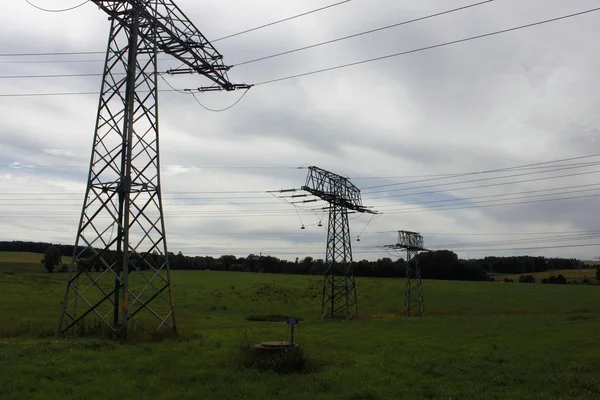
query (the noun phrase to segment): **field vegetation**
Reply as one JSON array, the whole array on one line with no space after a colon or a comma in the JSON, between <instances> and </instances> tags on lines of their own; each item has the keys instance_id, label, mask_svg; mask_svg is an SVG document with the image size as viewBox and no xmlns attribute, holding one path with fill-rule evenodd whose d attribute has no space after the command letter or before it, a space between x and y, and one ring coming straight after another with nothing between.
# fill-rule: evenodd
<instances>
[{"instance_id":1,"label":"field vegetation","mask_svg":"<svg viewBox=\"0 0 600 400\"><path fill-rule=\"evenodd\" d=\"M600 328L600 285L541 285L425 280L426 317L403 317L403 279L357 278L360 318L350 321L321 321L319 317L322 277L312 276L212 271L173 271L173 278L179 337L158 341L139 340L120 342L95 338L65 339L54 337L67 273L47 273L41 263L42 254L0 252L0 366L0 399L100 399L124 397L162 399L472 399L600 399L600 348L595 334ZM289 316L301 318L295 334L307 366L298 373L284 374L252 367L243 350L258 342L288 339L289 328L282 320Z\"/></svg>"},{"instance_id":2,"label":"field vegetation","mask_svg":"<svg viewBox=\"0 0 600 400\"><path fill-rule=\"evenodd\" d=\"M568 281L579 282L583 281L585 279L592 281L596 281L596 269L588 269L574 269L556 270L537 272L531 273L526 275L531 275L535 278L536 282L541 282L545 278L549 278L553 276L563 275ZM511 279L517 282L522 274L501 274L494 277L496 280L505 279L503 278Z\"/></svg>"}]
</instances>

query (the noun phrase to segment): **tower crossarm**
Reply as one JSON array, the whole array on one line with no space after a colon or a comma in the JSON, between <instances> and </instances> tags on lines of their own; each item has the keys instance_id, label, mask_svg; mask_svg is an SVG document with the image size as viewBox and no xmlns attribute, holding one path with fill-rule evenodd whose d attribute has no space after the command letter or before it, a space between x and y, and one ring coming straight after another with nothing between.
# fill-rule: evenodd
<instances>
[{"instance_id":1,"label":"tower crossarm","mask_svg":"<svg viewBox=\"0 0 600 400\"><path fill-rule=\"evenodd\" d=\"M331 204L360 212L375 213L362 205L360 190L346 178L336 174L314 166L310 166L305 185L301 189L314 195Z\"/></svg>"},{"instance_id":2,"label":"tower crossarm","mask_svg":"<svg viewBox=\"0 0 600 400\"><path fill-rule=\"evenodd\" d=\"M212 85L198 90L223 90L248 89L252 85L238 84L232 84L227 75L227 71L231 68L223 63L223 57L204 36L172 0L92 0L98 7L123 25L130 25L132 21L132 15L137 14L139 26L148 25L154 28L150 30L141 30L155 36L147 39L156 44L157 51L170 55L182 63L182 67L168 71L172 74L197 73L203 75L212 81Z\"/></svg>"}]
</instances>

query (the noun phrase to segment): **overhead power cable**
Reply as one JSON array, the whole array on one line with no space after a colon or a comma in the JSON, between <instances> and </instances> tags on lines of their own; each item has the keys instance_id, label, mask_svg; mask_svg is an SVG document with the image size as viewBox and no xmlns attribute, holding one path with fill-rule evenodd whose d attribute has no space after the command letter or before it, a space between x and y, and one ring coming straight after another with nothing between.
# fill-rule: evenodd
<instances>
[{"instance_id":1,"label":"overhead power cable","mask_svg":"<svg viewBox=\"0 0 600 400\"><path fill-rule=\"evenodd\" d=\"M68 8L60 9L47 9L40 7L28 0L25 0L26 3L35 8L42 11L55 13L71 11L83 6L83 5L87 4L90 0L86 0L83 2L77 5Z\"/></svg>"},{"instance_id":2,"label":"overhead power cable","mask_svg":"<svg viewBox=\"0 0 600 400\"><path fill-rule=\"evenodd\" d=\"M589 155L567 158L557 160L534 163L510 167L505 167L494 169L471 172L450 174L443 175L427 179L404 182L392 184L388 184L365 187L361 188L361 192L363 190L403 185L432 181L465 176L503 172L513 170L520 170L527 169L531 167L554 168L559 166L548 165L561 162L578 160L590 158L600 157L600 153L597 153ZM584 164L577 164L575 165L561 165L560 167L580 166ZM598 162L593 162L584 165L594 165Z\"/></svg>"},{"instance_id":3,"label":"overhead power cable","mask_svg":"<svg viewBox=\"0 0 600 400\"><path fill-rule=\"evenodd\" d=\"M239 32L231 34L215 39L211 40L211 43L223 40L261 29L298 18L341 5L349 2L352 0L346 0L335 3L288 17ZM27 53L0 53L0 57L38 56L55 56L78 55L105 54L105 51L83 51L79 52L61 52ZM32 3L28 0L24 0L33 7L34 7L43 11L52 12L61 12L73 10L84 5L91 0L87 0L76 6L69 8L56 10L44 9Z\"/></svg>"},{"instance_id":4,"label":"overhead power cable","mask_svg":"<svg viewBox=\"0 0 600 400\"><path fill-rule=\"evenodd\" d=\"M269 23L253 28L249 29L236 33L225 36L215 39L211 40L211 42L215 42L230 38L271 26L294 19L311 14L337 6L350 2L352 0L346 0L340 2L305 12Z\"/></svg>"},{"instance_id":5,"label":"overhead power cable","mask_svg":"<svg viewBox=\"0 0 600 400\"><path fill-rule=\"evenodd\" d=\"M448 182L429 185L414 186L405 188L385 190L379 190L371 192L365 192L365 194L372 194L396 192L410 190L430 188L435 188L445 186L459 185L465 183L484 182L498 179L513 178L538 174L541 172L527 172L522 174L518 174L495 176L488 178L470 179L465 181L455 182ZM532 180L526 180L507 182L502 182L498 184L476 186L473 188L488 187L498 185L508 185L516 183L532 182L541 180L562 178L581 175L592 174L600 172L600 170L595 171L583 172L565 175L551 176L536 178ZM547 171L542 171L544 173L574 169L578 169L583 167L571 167L567 168L557 168ZM364 199L378 199L388 197L398 197L395 195L393 196L387 196L367 197ZM437 192L422 192L419 194L426 194L435 193ZM415 195L415 193L408 193L404 196ZM458 188L451 188L448 190L462 190Z\"/></svg>"},{"instance_id":6,"label":"overhead power cable","mask_svg":"<svg viewBox=\"0 0 600 400\"><path fill-rule=\"evenodd\" d=\"M420 205L444 203L467 202L478 199L487 199L491 198L497 201L506 200L510 200L503 197L528 194L553 191L595 186L599 186L600 184L588 184L586 185L579 185L560 188L545 189L517 192L497 194L490 195L469 197L452 199L438 200L410 203L410 205ZM555 193L548 193L532 196L517 197L520 198L536 197L543 196L560 195L565 194L586 192L600 190L600 187L596 187L596 188L573 190ZM377 208L382 209L388 207L398 207L399 204L393 204L391 205L378 205Z\"/></svg>"},{"instance_id":7,"label":"overhead power cable","mask_svg":"<svg viewBox=\"0 0 600 400\"><path fill-rule=\"evenodd\" d=\"M166 166L161 166L161 171L167 171L171 168L176 167L199 169L230 169L235 170L254 169L277 170L302 170L307 168L304 166L278 166L274 165L270 166L258 165L255 166L243 165L238 166L234 165L223 165L219 166L213 165L204 165L187 167L178 165L176 166L168 165ZM17 162L16 163L6 164L0 164L0 167L12 167L16 169L20 169L55 168L89 168L89 165L44 165L24 164Z\"/></svg>"},{"instance_id":8,"label":"overhead power cable","mask_svg":"<svg viewBox=\"0 0 600 400\"><path fill-rule=\"evenodd\" d=\"M223 211L204 211L192 210L188 211L178 210L169 214L169 218L188 218L194 216L201 216L204 218L246 218L250 217L255 218L268 216L272 218L279 217L290 217L294 215L293 212L281 210L266 209L264 210L255 210ZM507 202L496 204L481 204L487 202L477 202L464 206L444 208L439 207L407 209L405 210L392 210L385 213L387 215L429 212L440 212L456 210L465 210L485 208L550 202L570 200L577 200L591 198L599 198L600 194L588 195L566 197L524 201ZM74 217L80 215L76 213L66 211L64 212L54 212L50 215L46 212L41 212L37 213L27 212L21 214L13 212L9 215L0 215L0 218L55 218ZM322 208L309 210L303 210L302 215L311 216L313 215L312 211L318 211L327 209L327 206Z\"/></svg>"},{"instance_id":9,"label":"overhead power cable","mask_svg":"<svg viewBox=\"0 0 600 400\"><path fill-rule=\"evenodd\" d=\"M468 197L452 199L417 202L406 204L405 207L398 208L402 204L377 205L378 209L389 207L395 207L397 208L383 211L386 213L390 211L401 211L413 206L446 203L458 203L473 204L472 200L487 199L493 198L489 201L502 201L540 197L572 194L577 193L582 193L600 190L600 187L585 189L556 192L558 190L571 189L594 186L600 186L600 184L589 184L587 185L580 185L557 188L525 191L482 196ZM199 206L206 207L217 206L264 205L281 205L284 203L276 202L235 202L236 198L172 198L166 197L164 204L176 206ZM5 198L0 198L0 202L11 201L19 201L16 203L0 203L0 205L48 207L49 206L66 206L80 204L75 199L66 197L64 198L15 198L11 197ZM281 197L275 197L289 204L295 205ZM528 195L526 196L508 198L502 198L515 195ZM532 195L530 194L553 191L555 193L548 193ZM224 199L229 201L223 202L211 202L215 200L219 200ZM459 204L443 204L440 206L454 206ZM22 197L23 193L6 195L10 196L18 195ZM195 200L196 202L186 203L185 201ZM33 203L25 203L30 200ZM297 202L294 204L302 204Z\"/></svg>"},{"instance_id":10,"label":"overhead power cable","mask_svg":"<svg viewBox=\"0 0 600 400\"><path fill-rule=\"evenodd\" d=\"M599 11L600 7L566 15L533 23L522 25L515 27L474 36L466 38L429 46L419 48L383 56L345 64L303 73L274 79L263 81L255 84L255 86L259 86L316 74L368 63L425 51L484 38L511 32L549 23L574 17L594 12Z\"/></svg>"},{"instance_id":11,"label":"overhead power cable","mask_svg":"<svg viewBox=\"0 0 600 400\"><path fill-rule=\"evenodd\" d=\"M423 47L407 51L345 64L289 76L268 80L254 84L254 86L259 86L297 78L331 71L344 68L368 63L410 54L457 44L506 33L566 19L594 12L599 11L600 7L576 13L523 25L507 29L492 32L430 46ZM66 92L64 93L34 93L12 94L0 94L0 97L27 97L50 96L85 95L93 94L98 95L98 92ZM166 91L174 91L172 90L163 90Z\"/></svg>"},{"instance_id":12,"label":"overhead power cable","mask_svg":"<svg viewBox=\"0 0 600 400\"><path fill-rule=\"evenodd\" d=\"M106 54L106 51L80 51L76 52L46 52L24 53L0 53L0 57L21 57L42 56L57 56L80 55L87 55ZM101 61L103 60L98 60Z\"/></svg>"},{"instance_id":13,"label":"overhead power cable","mask_svg":"<svg viewBox=\"0 0 600 400\"><path fill-rule=\"evenodd\" d=\"M395 211L387 211L386 214L395 214L414 213L427 212L440 211L463 210L484 208L528 204L550 202L568 200L575 200L589 198L595 198L600 197L600 194L595 194L591 195L586 195L567 197L546 199L525 201L509 202L494 204L481 204L486 203L490 201L475 202L466 206L452 207L445 206L426 208L417 208Z\"/></svg>"},{"instance_id":14,"label":"overhead power cable","mask_svg":"<svg viewBox=\"0 0 600 400\"><path fill-rule=\"evenodd\" d=\"M481 185L477 185L457 188L445 189L412 193L407 193L396 195L389 195L379 196L368 198L368 200L377 199L390 198L394 198L412 196L416 196L428 194L441 193L446 193L450 191L477 189L523 183L535 182L554 179L594 174L600 173L600 171L593 171L587 172L578 173L547 177L522 180Z\"/></svg>"},{"instance_id":15,"label":"overhead power cable","mask_svg":"<svg viewBox=\"0 0 600 400\"><path fill-rule=\"evenodd\" d=\"M594 12L599 11L600 7L579 12L537 22L484 34L425 47L388 55L340 65L323 69L313 71L270 80L264 81L254 84L254 86L258 86L311 75L372 62L429 50L452 45L483 38L502 34L562 20ZM74 95L97 94L99 93L90 93L86 92L80 93L72 92L74 93L47 93L43 94L39 93L21 94L2 94L0 97L28 97L35 96Z\"/></svg>"},{"instance_id":16,"label":"overhead power cable","mask_svg":"<svg viewBox=\"0 0 600 400\"><path fill-rule=\"evenodd\" d=\"M228 110L232 108L238 104L246 95L249 91L249 89L246 89L243 93L234 103L227 107L222 109L213 109L206 106L199 101L194 92L190 92L196 102L197 103L203 108L208 111L215 112L223 112Z\"/></svg>"},{"instance_id":17,"label":"overhead power cable","mask_svg":"<svg viewBox=\"0 0 600 400\"><path fill-rule=\"evenodd\" d=\"M507 251L511 251L534 250L550 249L563 248L574 248L585 247L600 246L600 243L595 243L591 244L583 244L561 245L546 246L534 247L523 247L507 248L503 248L497 249L499 248L479 249L461 249L458 251L465 252L484 252Z\"/></svg>"},{"instance_id":18,"label":"overhead power cable","mask_svg":"<svg viewBox=\"0 0 600 400\"><path fill-rule=\"evenodd\" d=\"M199 191L197 192L166 192L163 196L178 196L182 199L212 200L219 199L243 199L250 198L255 199L264 198L265 196L239 197L238 194L264 194L263 191L206 191ZM453 191L475 189L508 185L520 183L525 183L577 176L600 173L600 171L586 172L530 179L507 182L496 183L481 185L475 185L450 189ZM14 191L11 193L3 191L2 195L7 196L21 196L25 195L30 196L36 195L37 196L64 196L65 192L40 192L18 191ZM419 196L427 194L442 193L448 193L448 189L439 189L441 190L426 191L411 193L406 193L398 195L388 195L372 197L371 199L396 198L410 196ZM221 195L225 194L236 195L236 197L181 197L183 195L199 195ZM560 190L565 188L558 188L554 189L548 189L548 191L555 190ZM577 186L584 187L588 185L579 185ZM528 191L530 193L537 191ZM266 196L266 198L271 198L270 196ZM589 186L594 186L591 183Z\"/></svg>"},{"instance_id":19,"label":"overhead power cable","mask_svg":"<svg viewBox=\"0 0 600 400\"><path fill-rule=\"evenodd\" d=\"M588 241L598 239L600 235L598 232L594 234L581 235L575 236L569 235L549 237L527 238L494 241L463 243L458 243L436 244L427 247L431 249L447 248L460 249L460 247L473 246L498 246L512 244L521 244L526 243L528 244L539 243L570 242L575 242Z\"/></svg>"},{"instance_id":20,"label":"overhead power cable","mask_svg":"<svg viewBox=\"0 0 600 400\"><path fill-rule=\"evenodd\" d=\"M570 235L572 236L581 235L587 235L600 234L600 230L596 230L584 231L581 230L577 231L556 231L538 232L488 233L456 232L449 233L421 232L421 234L431 236L489 236L493 237L512 236L543 235L552 235L547 238L553 238ZM199 232L195 231L181 232L172 232L173 235L184 236L189 237L189 235L212 235L216 236L221 235L261 237L260 235L282 236L283 235L295 235L322 234L317 231L308 231L300 233L296 229L294 232L282 231L272 231L220 232ZM386 231L372 232L366 231L361 235L378 235L390 233L395 235L399 231ZM31 231L48 232L56 232L52 229L41 229L37 227L26 228Z\"/></svg>"},{"instance_id":21,"label":"overhead power cable","mask_svg":"<svg viewBox=\"0 0 600 400\"><path fill-rule=\"evenodd\" d=\"M413 23L456 12L493 2L495 0L487 0L476 3L429 15L385 26L338 38L299 48L282 52L275 54L233 64L235 66L241 66L269 59L302 51L330 44L373 33Z\"/></svg>"},{"instance_id":22,"label":"overhead power cable","mask_svg":"<svg viewBox=\"0 0 600 400\"><path fill-rule=\"evenodd\" d=\"M48 78L63 78L80 77L84 77L101 76L104 74L96 73L83 73L79 74L61 74L39 75L14 75L0 76L0 79L17 79ZM126 73L113 73L113 75L126 75Z\"/></svg>"}]
</instances>

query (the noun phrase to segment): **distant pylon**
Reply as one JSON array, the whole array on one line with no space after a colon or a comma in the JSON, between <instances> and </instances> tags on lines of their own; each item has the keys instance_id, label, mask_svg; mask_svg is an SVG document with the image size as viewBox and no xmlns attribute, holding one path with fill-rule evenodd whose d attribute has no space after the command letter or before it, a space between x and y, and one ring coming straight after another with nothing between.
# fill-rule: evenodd
<instances>
[{"instance_id":1,"label":"distant pylon","mask_svg":"<svg viewBox=\"0 0 600 400\"><path fill-rule=\"evenodd\" d=\"M305 185L301 189L318 198L314 199L297 201L290 204L310 203L322 200L329 204L321 209L329 212L324 281L323 286L321 315L323 319L334 318L350 319L358 314L358 310L350 231L348 215L349 211L374 214L379 214L362 205L360 190L346 178L315 166L310 166ZM297 189L287 189L276 192L283 193L298 191ZM290 196L294 199L309 196L304 194ZM320 220L318 226L322 226Z\"/></svg>"},{"instance_id":2,"label":"distant pylon","mask_svg":"<svg viewBox=\"0 0 600 400\"><path fill-rule=\"evenodd\" d=\"M398 232L397 244L382 246L387 250L406 251L406 278L404 298L404 314L407 316L425 316L425 308L420 267L418 261L418 255L420 251L428 251L423 246L423 238L419 233L402 230Z\"/></svg>"}]
</instances>

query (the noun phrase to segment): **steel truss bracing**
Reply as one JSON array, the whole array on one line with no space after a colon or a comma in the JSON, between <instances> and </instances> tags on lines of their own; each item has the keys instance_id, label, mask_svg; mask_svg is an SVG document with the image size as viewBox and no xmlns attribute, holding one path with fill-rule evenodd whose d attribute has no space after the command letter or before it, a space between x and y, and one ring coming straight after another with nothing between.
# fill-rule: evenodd
<instances>
[{"instance_id":1,"label":"steel truss bracing","mask_svg":"<svg viewBox=\"0 0 600 400\"><path fill-rule=\"evenodd\" d=\"M329 217L326 256L326 267L322 298L322 318L339 317L350 319L357 313L356 285L353 271L352 258L352 251L347 209L333 204L329 209Z\"/></svg>"},{"instance_id":2,"label":"steel truss bracing","mask_svg":"<svg viewBox=\"0 0 600 400\"><path fill-rule=\"evenodd\" d=\"M340 176L314 166L309 168L309 172L305 185L302 189L328 202L329 217L326 256L326 264L322 300L322 318L341 318L350 319L358 314L356 288L352 260L352 252L348 214L348 210L364 213L375 213L362 205L360 190L353 185L349 180Z\"/></svg>"},{"instance_id":3,"label":"steel truss bracing","mask_svg":"<svg viewBox=\"0 0 600 400\"><path fill-rule=\"evenodd\" d=\"M97 329L124 337L132 326L152 332L168 330L176 333L176 325L161 194L157 78L157 56L160 51L171 54L193 72L201 73L213 82L205 90L248 88L244 85L233 85L227 79L221 57L171 1L147 0L109 1L92 1L110 15L111 24L86 191L59 323L59 334Z\"/></svg>"},{"instance_id":4,"label":"steel truss bracing","mask_svg":"<svg viewBox=\"0 0 600 400\"><path fill-rule=\"evenodd\" d=\"M396 244L384 246L385 249L392 249L398 251L406 251L406 278L404 298L404 314L407 316L425 316L424 299L420 267L418 261L418 254L422 251L427 251L423 246L423 238L419 233L407 231L398 231L398 239Z\"/></svg>"}]
</instances>

